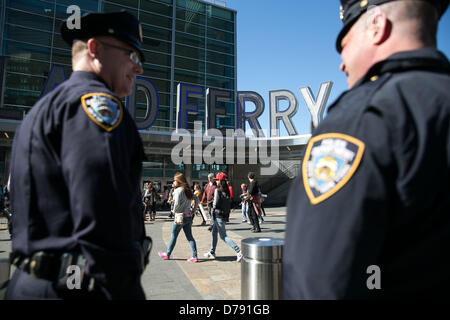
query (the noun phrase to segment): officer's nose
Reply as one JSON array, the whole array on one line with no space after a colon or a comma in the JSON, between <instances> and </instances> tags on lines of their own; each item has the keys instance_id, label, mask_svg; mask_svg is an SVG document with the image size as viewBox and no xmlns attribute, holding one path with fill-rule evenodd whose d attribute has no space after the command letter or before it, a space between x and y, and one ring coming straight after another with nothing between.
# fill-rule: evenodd
<instances>
[{"instance_id":1,"label":"officer's nose","mask_svg":"<svg viewBox=\"0 0 450 320\"><path fill-rule=\"evenodd\" d=\"M143 67L140 65L136 64L134 69L135 73L139 75L143 73Z\"/></svg>"},{"instance_id":2,"label":"officer's nose","mask_svg":"<svg viewBox=\"0 0 450 320\"><path fill-rule=\"evenodd\" d=\"M340 64L340 65L339 69L343 72L345 72L345 66L343 62Z\"/></svg>"}]
</instances>

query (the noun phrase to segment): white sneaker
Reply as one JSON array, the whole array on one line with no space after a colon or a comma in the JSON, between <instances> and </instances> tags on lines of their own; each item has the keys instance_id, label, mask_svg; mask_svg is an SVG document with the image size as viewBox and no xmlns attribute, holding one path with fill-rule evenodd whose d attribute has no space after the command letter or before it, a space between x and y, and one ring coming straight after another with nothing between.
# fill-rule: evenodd
<instances>
[{"instance_id":1,"label":"white sneaker","mask_svg":"<svg viewBox=\"0 0 450 320\"><path fill-rule=\"evenodd\" d=\"M239 262L240 262L243 256L241 252L239 252L237 253L237 257L236 261Z\"/></svg>"},{"instance_id":2,"label":"white sneaker","mask_svg":"<svg viewBox=\"0 0 450 320\"><path fill-rule=\"evenodd\" d=\"M215 254L210 252L206 252L204 255L205 258L212 259L216 259L216 258Z\"/></svg>"}]
</instances>

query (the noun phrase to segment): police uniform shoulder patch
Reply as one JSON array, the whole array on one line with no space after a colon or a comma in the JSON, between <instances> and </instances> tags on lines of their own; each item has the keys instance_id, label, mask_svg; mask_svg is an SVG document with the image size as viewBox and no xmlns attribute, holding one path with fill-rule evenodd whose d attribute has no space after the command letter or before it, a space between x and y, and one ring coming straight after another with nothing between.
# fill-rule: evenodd
<instances>
[{"instance_id":1,"label":"police uniform shoulder patch","mask_svg":"<svg viewBox=\"0 0 450 320\"><path fill-rule=\"evenodd\" d=\"M339 133L326 133L311 138L307 147L302 165L302 171L304 187L311 203L314 205L319 203L330 197L342 188L351 178L358 167L361 161L365 146L363 142L351 136Z\"/></svg>"},{"instance_id":2,"label":"police uniform shoulder patch","mask_svg":"<svg viewBox=\"0 0 450 320\"><path fill-rule=\"evenodd\" d=\"M90 119L105 130L109 132L116 128L122 120L123 114L123 108L121 102L115 97L109 94L105 93L89 93L81 97L81 100L84 111L86 112Z\"/></svg>"}]
</instances>

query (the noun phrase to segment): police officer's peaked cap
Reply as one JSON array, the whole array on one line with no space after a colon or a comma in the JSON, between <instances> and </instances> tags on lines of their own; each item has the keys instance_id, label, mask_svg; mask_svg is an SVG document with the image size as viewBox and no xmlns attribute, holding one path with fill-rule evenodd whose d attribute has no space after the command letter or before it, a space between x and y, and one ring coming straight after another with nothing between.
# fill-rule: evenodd
<instances>
[{"instance_id":1,"label":"police officer's peaked cap","mask_svg":"<svg viewBox=\"0 0 450 320\"><path fill-rule=\"evenodd\" d=\"M367 9L373 6L380 5L388 2L395 1L401 1L399 0L340 0L341 4L340 9L340 17L344 24L344 25L337 38L336 43L336 48L339 53L342 51L341 42L344 37L353 25L363 13L367 11ZM440 18L446 10L449 4L450 0L421 0L427 2L428 2L436 8Z\"/></svg>"},{"instance_id":2,"label":"police officer's peaked cap","mask_svg":"<svg viewBox=\"0 0 450 320\"><path fill-rule=\"evenodd\" d=\"M97 36L112 36L130 45L140 52L142 62L146 60L141 49L141 45L143 41L142 29L141 25L135 16L125 11L119 11L121 12L101 13L89 13L81 17L80 22L80 27L78 30L75 25L71 30L68 25L67 20L62 23L61 28L61 33L63 40L71 46L74 40L82 40L91 38ZM153 42L149 40L149 43L154 44L158 44L157 40Z\"/></svg>"}]
</instances>

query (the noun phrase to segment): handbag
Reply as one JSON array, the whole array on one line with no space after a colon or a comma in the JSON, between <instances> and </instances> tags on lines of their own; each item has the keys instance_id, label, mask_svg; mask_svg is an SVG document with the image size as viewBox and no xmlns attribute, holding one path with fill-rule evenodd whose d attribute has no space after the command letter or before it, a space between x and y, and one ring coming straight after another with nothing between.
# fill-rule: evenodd
<instances>
[{"instance_id":1,"label":"handbag","mask_svg":"<svg viewBox=\"0 0 450 320\"><path fill-rule=\"evenodd\" d=\"M174 219L175 224L180 225L184 224L183 223L183 221L184 213L175 213L175 221Z\"/></svg>"}]
</instances>

